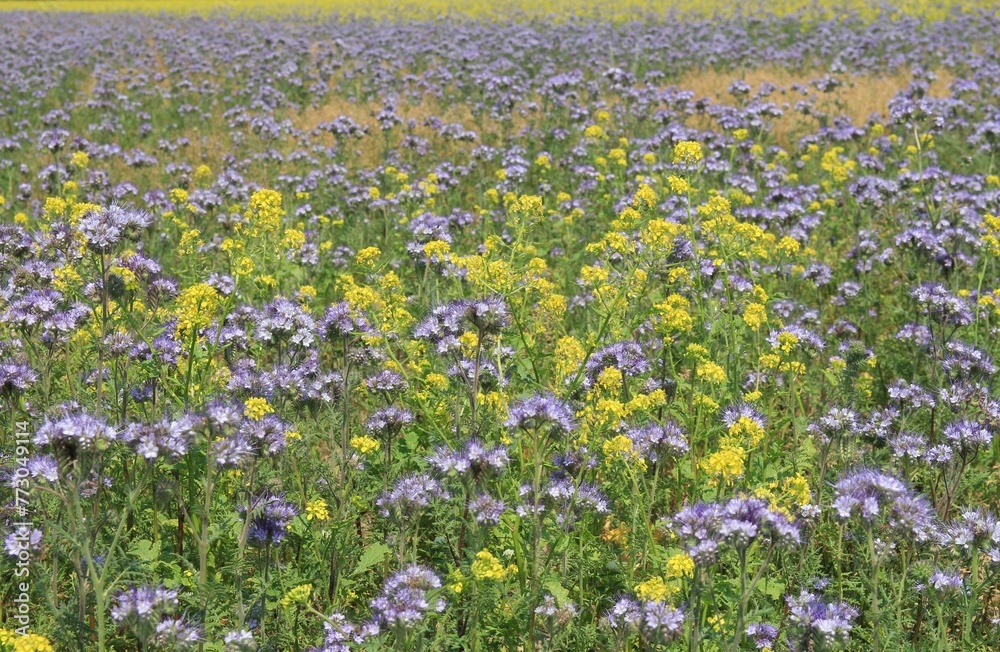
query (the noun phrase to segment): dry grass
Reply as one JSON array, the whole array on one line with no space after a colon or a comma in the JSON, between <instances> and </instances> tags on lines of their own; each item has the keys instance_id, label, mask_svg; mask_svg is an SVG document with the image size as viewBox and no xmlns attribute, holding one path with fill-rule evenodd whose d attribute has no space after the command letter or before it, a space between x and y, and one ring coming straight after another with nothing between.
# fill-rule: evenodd
<instances>
[{"instance_id":1,"label":"dry grass","mask_svg":"<svg viewBox=\"0 0 1000 652\"><path fill-rule=\"evenodd\" d=\"M804 95L792 89L794 85L808 86L809 81L823 76L823 71L792 71L776 67L767 67L741 71L691 71L672 84L682 89L693 91L696 98L709 98L712 102L735 105L736 99L727 92L734 79L742 79L755 89L765 82L773 83L779 89L767 99L781 106L789 105L784 116L773 121L772 136L785 148L793 146L799 136L816 131L816 118L804 116L790 108ZM832 116L847 114L855 124L862 124L873 114L886 115L889 100L911 82L909 73L899 72L889 75L838 76L845 84L828 94L820 94L815 108ZM386 143L380 138L376 116L382 107L379 103L352 101L335 90L322 105L305 107L288 115L296 127L307 132L340 116L345 116L368 128L372 136L346 145L365 167L374 167L384 160ZM433 129L424 125L425 118L436 116L444 122L461 124L464 129L476 131L484 139L494 141L505 133L516 133L538 121L539 115L515 116L509 124L503 124L487 115L478 119L467 105L459 103L444 104L433 97L424 97L416 102L400 101L395 110L405 122L412 120L416 125L410 132L442 146ZM218 142L212 143L227 129L219 114L202 126L187 153L196 160L217 167L222 151ZM947 96L953 77L946 70L938 70L938 78L930 87L929 94L936 97ZM95 86L94 76L87 76L79 87L81 99L91 95ZM707 116L695 116L688 121L693 126L707 129L715 127ZM463 143L443 144L457 153L469 150ZM155 52L157 67L165 71L161 52ZM338 88L337 79L330 79L331 90ZM328 143L333 143L333 136L324 136Z\"/></svg>"},{"instance_id":2,"label":"dry grass","mask_svg":"<svg viewBox=\"0 0 1000 652\"><path fill-rule=\"evenodd\" d=\"M680 88L694 91L697 98L710 98L713 102L733 105L737 100L727 92L730 85L735 79L741 79L755 89L765 82L771 82L779 89L767 99L781 106L787 102L790 108L804 96L791 88L795 85L807 86L811 80L823 77L824 71L792 71L775 67L764 67L745 71L741 74L735 72L697 71L686 74L675 84ZM827 94L822 94L815 104L816 108L832 116L846 115L858 126L874 114L886 116L890 99L911 84L911 74L901 71L890 75L837 75L844 84ZM789 145L796 135L815 130L816 122L792 110L786 110L783 117L774 121L772 134L784 145ZM935 72L939 78L930 85L929 96L947 97L953 77L946 69Z\"/></svg>"},{"instance_id":3,"label":"dry grass","mask_svg":"<svg viewBox=\"0 0 1000 652\"><path fill-rule=\"evenodd\" d=\"M801 115L790 108L805 96L791 88L796 85L808 86L810 81L823 76L824 71L792 71L776 67L765 67L740 72L693 71L680 78L675 84L678 88L694 91L696 98L709 98L712 102L735 105L736 99L727 92L734 79L742 79L755 89L769 81L779 89L768 99L781 106L787 103L789 107L784 116L774 121L772 133L781 145L790 146L800 135L816 130L816 119ZM815 104L817 109L831 116L848 115L855 124L861 125L875 113L885 117L890 99L910 84L912 76L903 71L888 75L838 76L845 83L828 94L821 94ZM413 133L424 138L432 137L432 130L423 126L423 120L429 116L437 116L446 122L459 123L465 128L489 134L502 134L504 126L488 116L479 125L468 106L457 104L442 106L432 98L424 98L418 103L401 102L396 111L405 120L414 119L418 125ZM299 129L310 130L322 123L344 115L378 133L375 117L381 108L379 104L353 102L341 96L332 96L322 106L306 108L291 118ZM376 164L383 154L381 141L370 137L359 151L365 163ZM947 96L953 76L945 70L940 70L936 81L931 84L929 94L938 97ZM515 132L530 123L531 119L516 115L512 127ZM692 124L705 128L711 127L707 118L692 118Z\"/></svg>"}]
</instances>

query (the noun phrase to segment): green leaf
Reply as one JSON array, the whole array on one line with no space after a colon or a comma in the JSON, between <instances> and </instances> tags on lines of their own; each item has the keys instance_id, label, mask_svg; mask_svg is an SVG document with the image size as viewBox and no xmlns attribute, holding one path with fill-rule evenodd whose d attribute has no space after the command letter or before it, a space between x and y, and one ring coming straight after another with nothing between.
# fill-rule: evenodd
<instances>
[{"instance_id":1,"label":"green leaf","mask_svg":"<svg viewBox=\"0 0 1000 652\"><path fill-rule=\"evenodd\" d=\"M149 540L143 539L134 542L129 549L129 555L134 557L146 563L150 563L158 559L160 555L160 543L155 544Z\"/></svg>"},{"instance_id":2,"label":"green leaf","mask_svg":"<svg viewBox=\"0 0 1000 652\"><path fill-rule=\"evenodd\" d=\"M769 597L773 600L780 600L786 589L786 584L783 582L771 579L766 582L760 582L757 586L757 590L761 593Z\"/></svg>"},{"instance_id":3,"label":"green leaf","mask_svg":"<svg viewBox=\"0 0 1000 652\"><path fill-rule=\"evenodd\" d=\"M374 566L382 562L386 555L391 554L391 549L383 543L374 543L366 548L362 554L357 566L351 574L353 576L363 573Z\"/></svg>"},{"instance_id":4,"label":"green leaf","mask_svg":"<svg viewBox=\"0 0 1000 652\"><path fill-rule=\"evenodd\" d=\"M558 579L555 578L551 578L546 580L543 584L544 587L555 599L557 606L562 607L570 601L569 591L561 585Z\"/></svg>"}]
</instances>

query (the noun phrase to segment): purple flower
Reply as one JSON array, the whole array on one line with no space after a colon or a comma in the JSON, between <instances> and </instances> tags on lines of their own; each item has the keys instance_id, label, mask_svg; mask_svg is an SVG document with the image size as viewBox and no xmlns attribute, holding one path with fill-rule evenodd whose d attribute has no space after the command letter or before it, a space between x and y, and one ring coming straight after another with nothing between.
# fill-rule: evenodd
<instances>
[{"instance_id":1,"label":"purple flower","mask_svg":"<svg viewBox=\"0 0 1000 652\"><path fill-rule=\"evenodd\" d=\"M663 602L651 601L640 603L628 596L620 597L605 615L604 622L621 638L627 637L630 633L637 632L649 645L665 645L680 636L683 631L685 615L682 610L673 608Z\"/></svg>"},{"instance_id":2,"label":"purple flower","mask_svg":"<svg viewBox=\"0 0 1000 652\"><path fill-rule=\"evenodd\" d=\"M941 599L950 595L964 592L965 588L963 578L959 572L948 572L936 569L929 577L926 584L926 588L931 590L937 599Z\"/></svg>"},{"instance_id":3,"label":"purple flower","mask_svg":"<svg viewBox=\"0 0 1000 652\"><path fill-rule=\"evenodd\" d=\"M753 404L746 402L742 402L730 405L723 409L721 414L721 418L727 429L731 428L735 425L742 419L748 419L762 429L766 427L767 421L767 417L757 408Z\"/></svg>"},{"instance_id":4,"label":"purple flower","mask_svg":"<svg viewBox=\"0 0 1000 652\"><path fill-rule=\"evenodd\" d=\"M317 330L317 326L312 316L301 306L292 300L283 297L279 297L264 306L258 314L256 320L256 328L254 336L261 342L272 342L281 341L299 348L308 349L313 343Z\"/></svg>"},{"instance_id":5,"label":"purple flower","mask_svg":"<svg viewBox=\"0 0 1000 652\"><path fill-rule=\"evenodd\" d=\"M118 623L133 626L140 623L159 621L162 616L173 613L178 607L177 591L161 587L142 586L122 591L115 596L110 616Z\"/></svg>"},{"instance_id":6,"label":"purple flower","mask_svg":"<svg viewBox=\"0 0 1000 652\"><path fill-rule=\"evenodd\" d=\"M365 385L368 390L381 393L386 396L387 399L394 395L403 393L409 388L409 384L405 380L402 375L397 372L389 370L382 370L377 373L365 379Z\"/></svg>"},{"instance_id":7,"label":"purple flower","mask_svg":"<svg viewBox=\"0 0 1000 652\"><path fill-rule=\"evenodd\" d=\"M377 332L364 314L351 307L346 301L329 306L319 324L319 331L326 340L335 343L341 340L348 340L368 335L373 335Z\"/></svg>"},{"instance_id":8,"label":"purple flower","mask_svg":"<svg viewBox=\"0 0 1000 652\"><path fill-rule=\"evenodd\" d=\"M201 638L200 628L190 623L183 617L167 618L158 623L152 636L149 640L149 644L156 649L167 649L180 652L194 648Z\"/></svg>"},{"instance_id":9,"label":"purple flower","mask_svg":"<svg viewBox=\"0 0 1000 652\"><path fill-rule=\"evenodd\" d=\"M655 601L647 601L642 605L643 615L640 628L643 638L652 645L665 645L682 635L686 615L682 610L671 607L663 602Z\"/></svg>"},{"instance_id":10,"label":"purple flower","mask_svg":"<svg viewBox=\"0 0 1000 652\"><path fill-rule=\"evenodd\" d=\"M981 550L992 545L1000 545L1000 520L992 512L982 509L965 509L958 518L949 523L942 534L942 544L951 547L956 551L965 554L974 550Z\"/></svg>"},{"instance_id":11,"label":"purple flower","mask_svg":"<svg viewBox=\"0 0 1000 652\"><path fill-rule=\"evenodd\" d=\"M400 478L390 490L383 494L377 499L376 504L384 517L402 520L417 516L420 510L430 505L432 501L438 498L448 498L449 496L438 481L425 474L416 474Z\"/></svg>"},{"instance_id":12,"label":"purple flower","mask_svg":"<svg viewBox=\"0 0 1000 652\"><path fill-rule=\"evenodd\" d=\"M605 615L605 622L614 630L629 630L636 627L641 623L643 615L641 606L637 601L630 597L624 596L617 600Z\"/></svg>"},{"instance_id":13,"label":"purple flower","mask_svg":"<svg viewBox=\"0 0 1000 652\"><path fill-rule=\"evenodd\" d=\"M392 439L406 426L414 422L414 416L409 410L395 406L387 406L377 410L366 420L365 427L370 433L385 440Z\"/></svg>"},{"instance_id":14,"label":"purple flower","mask_svg":"<svg viewBox=\"0 0 1000 652\"><path fill-rule=\"evenodd\" d=\"M43 532L36 528L33 529L23 526L10 533L5 540L5 546L8 553L11 557L18 557L21 552L28 551L37 551L41 549L43 538Z\"/></svg>"},{"instance_id":15,"label":"purple flower","mask_svg":"<svg viewBox=\"0 0 1000 652\"><path fill-rule=\"evenodd\" d=\"M514 403L510 408L509 416L505 424L507 428L528 430L548 427L552 433L570 433L576 428L573 411L568 404L549 393L532 396Z\"/></svg>"},{"instance_id":16,"label":"purple flower","mask_svg":"<svg viewBox=\"0 0 1000 652\"><path fill-rule=\"evenodd\" d=\"M90 451L102 448L117 438L115 431L102 417L92 415L84 410L75 409L72 405L64 405L61 409L61 415L54 420L47 418L35 434L34 443L38 446L63 446L84 451Z\"/></svg>"},{"instance_id":17,"label":"purple flower","mask_svg":"<svg viewBox=\"0 0 1000 652\"><path fill-rule=\"evenodd\" d=\"M722 546L727 545L743 551L760 538L777 546L795 546L801 543L801 534L798 526L783 514L770 510L766 501L758 498L748 498L736 497L723 504L701 503L686 507L676 514L671 521L671 527L697 565L708 566L715 562Z\"/></svg>"},{"instance_id":18,"label":"purple flower","mask_svg":"<svg viewBox=\"0 0 1000 652\"><path fill-rule=\"evenodd\" d=\"M505 503L488 495L482 494L471 500L469 504L470 511L474 517L476 521L482 525L497 525L506 509Z\"/></svg>"},{"instance_id":19,"label":"purple flower","mask_svg":"<svg viewBox=\"0 0 1000 652\"><path fill-rule=\"evenodd\" d=\"M257 454L272 456L277 454L284 450L286 443L285 433L291 430L290 426L274 414L267 414L259 420L248 418L243 419L237 433L241 438L253 446Z\"/></svg>"},{"instance_id":20,"label":"purple flower","mask_svg":"<svg viewBox=\"0 0 1000 652\"><path fill-rule=\"evenodd\" d=\"M292 503L285 501L282 496L267 494L253 506L247 540L258 546L278 544L285 538L287 526L298 513L296 506ZM246 507L240 506L239 511L246 513Z\"/></svg>"},{"instance_id":21,"label":"purple flower","mask_svg":"<svg viewBox=\"0 0 1000 652\"><path fill-rule=\"evenodd\" d=\"M588 360L584 368L585 376L584 385L589 388L596 382L601 373L609 367L613 367L619 370L624 378L637 377L650 371L651 366L640 345L633 341L622 341L607 346L595 352Z\"/></svg>"},{"instance_id":22,"label":"purple flower","mask_svg":"<svg viewBox=\"0 0 1000 652\"><path fill-rule=\"evenodd\" d=\"M380 594L371 603L374 621L380 625L407 630L423 620L429 612L443 612L446 607L445 601L437 595L442 586L440 578L430 569L414 564L397 571L387 579Z\"/></svg>"},{"instance_id":23,"label":"purple flower","mask_svg":"<svg viewBox=\"0 0 1000 652\"><path fill-rule=\"evenodd\" d=\"M508 326L510 319L508 309L502 296L494 295L489 297L468 301L466 305L466 317L481 337L485 335L494 335L499 333Z\"/></svg>"},{"instance_id":24,"label":"purple flower","mask_svg":"<svg viewBox=\"0 0 1000 652\"><path fill-rule=\"evenodd\" d=\"M501 473L506 467L509 461L506 449L501 446L486 447L477 438L466 442L464 447L456 451L440 448L428 458L428 462L442 475L468 475L470 479L478 481L490 474Z\"/></svg>"},{"instance_id":25,"label":"purple flower","mask_svg":"<svg viewBox=\"0 0 1000 652\"><path fill-rule=\"evenodd\" d=\"M681 457L690 449L684 433L680 426L672 420L668 419L662 424L652 423L627 429L626 434L632 441L637 453L654 464L663 459L675 459Z\"/></svg>"},{"instance_id":26,"label":"purple flower","mask_svg":"<svg viewBox=\"0 0 1000 652\"><path fill-rule=\"evenodd\" d=\"M0 396L4 396L9 398L19 396L29 389L34 384L39 375L27 364L11 361L0 363Z\"/></svg>"},{"instance_id":27,"label":"purple flower","mask_svg":"<svg viewBox=\"0 0 1000 652\"><path fill-rule=\"evenodd\" d=\"M872 527L881 521L902 535L911 537L918 542L926 542L935 536L936 530L934 510L923 496L914 493L898 478L873 469L860 468L847 473L836 484L833 505L837 517L844 521L858 518L868 527Z\"/></svg>"},{"instance_id":28,"label":"purple flower","mask_svg":"<svg viewBox=\"0 0 1000 652\"><path fill-rule=\"evenodd\" d=\"M461 352L461 344L458 337L463 334L468 326L478 334L481 341L487 336L496 335L509 324L509 312L501 296L494 296L475 300L456 300L445 305L434 308L428 316L418 324L414 330L414 339L431 341L441 355Z\"/></svg>"},{"instance_id":29,"label":"purple flower","mask_svg":"<svg viewBox=\"0 0 1000 652\"><path fill-rule=\"evenodd\" d=\"M237 630L226 633L222 642L224 643L223 652L253 652L257 649L257 645L252 633L246 630Z\"/></svg>"},{"instance_id":30,"label":"purple flower","mask_svg":"<svg viewBox=\"0 0 1000 652\"><path fill-rule=\"evenodd\" d=\"M764 623L751 623L745 630L746 637L753 639L756 649L760 650L767 649L773 649L775 641L778 635L778 631L776 627L770 624Z\"/></svg>"},{"instance_id":31,"label":"purple flower","mask_svg":"<svg viewBox=\"0 0 1000 652\"><path fill-rule=\"evenodd\" d=\"M243 434L234 434L212 443L212 450L217 466L222 469L238 467L254 456L254 447L248 439Z\"/></svg>"},{"instance_id":32,"label":"purple flower","mask_svg":"<svg viewBox=\"0 0 1000 652\"><path fill-rule=\"evenodd\" d=\"M175 420L165 418L158 423L150 424L131 424L121 433L121 439L135 448L137 453L148 460L169 456L174 462L185 455L196 430L201 426L201 420L191 414Z\"/></svg>"},{"instance_id":33,"label":"purple flower","mask_svg":"<svg viewBox=\"0 0 1000 652\"><path fill-rule=\"evenodd\" d=\"M947 324L955 326L964 326L973 322L973 308L968 301L953 294L943 284L927 282L920 285L909 292L912 298L916 301L922 312L941 324Z\"/></svg>"},{"instance_id":34,"label":"purple flower","mask_svg":"<svg viewBox=\"0 0 1000 652\"><path fill-rule=\"evenodd\" d=\"M789 610L789 644L791 649L800 652L824 647L834 643L846 641L853 627L853 623L859 614L857 609L844 602L829 602L804 589L798 597L786 596L786 600Z\"/></svg>"},{"instance_id":35,"label":"purple flower","mask_svg":"<svg viewBox=\"0 0 1000 652\"><path fill-rule=\"evenodd\" d=\"M561 626L564 625L577 615L577 610L575 604L570 601L565 602L562 606L558 605L554 597L550 594L546 594L543 599L543 603L534 609L534 613L547 619L551 619L555 623Z\"/></svg>"},{"instance_id":36,"label":"purple flower","mask_svg":"<svg viewBox=\"0 0 1000 652\"><path fill-rule=\"evenodd\" d=\"M124 239L135 240L141 235L141 231L153 223L153 217L144 211L113 204L105 208L88 211L80 220L77 227L88 248L97 253L104 254L110 252Z\"/></svg>"},{"instance_id":37,"label":"purple flower","mask_svg":"<svg viewBox=\"0 0 1000 652\"><path fill-rule=\"evenodd\" d=\"M945 439L957 454L965 460L975 456L980 450L989 448L992 443L993 437L992 431L986 426L976 422L965 419L948 424L943 431Z\"/></svg>"}]
</instances>

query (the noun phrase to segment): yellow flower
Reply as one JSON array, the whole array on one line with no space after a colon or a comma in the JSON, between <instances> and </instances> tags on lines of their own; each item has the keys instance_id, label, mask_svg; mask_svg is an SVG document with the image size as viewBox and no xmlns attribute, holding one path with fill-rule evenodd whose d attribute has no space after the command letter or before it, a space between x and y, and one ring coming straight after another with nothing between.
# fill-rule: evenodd
<instances>
[{"instance_id":1,"label":"yellow flower","mask_svg":"<svg viewBox=\"0 0 1000 652\"><path fill-rule=\"evenodd\" d=\"M258 397L253 397L245 401L244 406L244 414L249 418L256 421L262 420L265 415L275 412L273 408L266 399Z\"/></svg>"},{"instance_id":2,"label":"yellow flower","mask_svg":"<svg viewBox=\"0 0 1000 652\"><path fill-rule=\"evenodd\" d=\"M768 320L766 309L764 305L757 303L752 303L746 306L742 319L753 331L759 330Z\"/></svg>"},{"instance_id":3,"label":"yellow flower","mask_svg":"<svg viewBox=\"0 0 1000 652\"><path fill-rule=\"evenodd\" d=\"M762 440L766 433L758 421L745 416L741 416L728 429L728 434L732 437L737 438L742 435L746 436L748 442L751 446L755 446Z\"/></svg>"},{"instance_id":4,"label":"yellow flower","mask_svg":"<svg viewBox=\"0 0 1000 652\"><path fill-rule=\"evenodd\" d=\"M210 181L212 174L210 167L204 164L201 164L193 171L193 178L196 184L201 185L205 185Z\"/></svg>"},{"instance_id":5,"label":"yellow flower","mask_svg":"<svg viewBox=\"0 0 1000 652\"><path fill-rule=\"evenodd\" d=\"M447 389L449 382L447 377L438 373L430 373L424 378L424 382L429 386L441 390Z\"/></svg>"},{"instance_id":6,"label":"yellow flower","mask_svg":"<svg viewBox=\"0 0 1000 652\"><path fill-rule=\"evenodd\" d=\"M656 192L647 184L641 184L634 196L632 202L632 206L636 207L644 205L649 208L653 208L656 206L658 199Z\"/></svg>"},{"instance_id":7,"label":"yellow flower","mask_svg":"<svg viewBox=\"0 0 1000 652\"><path fill-rule=\"evenodd\" d=\"M790 332L785 331L778 334L777 341L777 346L774 348L780 348L780 350L787 354L791 353L795 346L799 341L799 337Z\"/></svg>"},{"instance_id":8,"label":"yellow flower","mask_svg":"<svg viewBox=\"0 0 1000 652\"><path fill-rule=\"evenodd\" d=\"M328 520L330 516L327 502L321 498L306 503L305 510L305 514L307 521L317 520L322 521Z\"/></svg>"},{"instance_id":9,"label":"yellow flower","mask_svg":"<svg viewBox=\"0 0 1000 652\"><path fill-rule=\"evenodd\" d=\"M189 194L184 188L174 188L170 190L169 195L172 202L177 205L183 205L188 203L189 199Z\"/></svg>"},{"instance_id":10,"label":"yellow flower","mask_svg":"<svg viewBox=\"0 0 1000 652\"><path fill-rule=\"evenodd\" d=\"M486 579L499 581L504 580L507 576L507 568L504 567L497 558L492 555L488 550L481 550L476 555L476 559L472 564L470 569L473 576L478 580L482 580Z\"/></svg>"},{"instance_id":11,"label":"yellow flower","mask_svg":"<svg viewBox=\"0 0 1000 652\"><path fill-rule=\"evenodd\" d=\"M592 125L587 127L584 131L584 136L587 140L594 141L599 140L605 137L604 130L601 126L597 125Z\"/></svg>"},{"instance_id":12,"label":"yellow flower","mask_svg":"<svg viewBox=\"0 0 1000 652\"><path fill-rule=\"evenodd\" d=\"M276 232L280 225L284 214L282 207L282 197L279 192L267 189L261 189L254 193L250 199L247 210L244 215L251 227L251 236Z\"/></svg>"},{"instance_id":13,"label":"yellow flower","mask_svg":"<svg viewBox=\"0 0 1000 652\"><path fill-rule=\"evenodd\" d=\"M661 319L660 324L667 334L685 333L691 330L693 326L693 319L689 312L690 302L686 297L678 294L671 294L661 303L654 306L655 310L659 313Z\"/></svg>"},{"instance_id":14,"label":"yellow flower","mask_svg":"<svg viewBox=\"0 0 1000 652\"><path fill-rule=\"evenodd\" d=\"M597 381L597 387L609 394L616 394L621 391L623 383L623 376L621 371L615 367L608 367L599 374Z\"/></svg>"},{"instance_id":15,"label":"yellow flower","mask_svg":"<svg viewBox=\"0 0 1000 652\"><path fill-rule=\"evenodd\" d=\"M667 599L675 590L673 587L666 585L662 577L654 577L641 583L634 587L637 597L644 601L661 602Z\"/></svg>"},{"instance_id":16,"label":"yellow flower","mask_svg":"<svg viewBox=\"0 0 1000 652\"><path fill-rule=\"evenodd\" d=\"M821 162L821 168L825 171L830 174L833 179L836 183L841 183L847 180L855 168L857 163L850 160L842 161L840 155L845 150L841 147L835 147L824 153Z\"/></svg>"},{"instance_id":17,"label":"yellow flower","mask_svg":"<svg viewBox=\"0 0 1000 652\"><path fill-rule=\"evenodd\" d=\"M668 184L673 192L676 194L683 195L687 194L691 191L691 187L687 180L670 174L667 179Z\"/></svg>"},{"instance_id":18,"label":"yellow flower","mask_svg":"<svg viewBox=\"0 0 1000 652\"><path fill-rule=\"evenodd\" d=\"M53 286L58 290L65 292L70 288L82 284L83 280L81 276L72 265L67 264L54 269L53 274Z\"/></svg>"},{"instance_id":19,"label":"yellow flower","mask_svg":"<svg viewBox=\"0 0 1000 652\"><path fill-rule=\"evenodd\" d=\"M666 565L666 573L668 577L678 578L683 577L693 577L694 565L693 559L686 553L678 553L668 559Z\"/></svg>"},{"instance_id":20,"label":"yellow flower","mask_svg":"<svg viewBox=\"0 0 1000 652\"><path fill-rule=\"evenodd\" d=\"M44 206L44 212L47 217L51 219L63 216L67 208L67 202L61 198L55 197L50 197L46 199Z\"/></svg>"},{"instance_id":21,"label":"yellow flower","mask_svg":"<svg viewBox=\"0 0 1000 652\"><path fill-rule=\"evenodd\" d=\"M508 212L516 216L521 216L530 221L537 220L543 216L544 205L542 197L535 195L522 195L509 201L507 195L504 202Z\"/></svg>"},{"instance_id":22,"label":"yellow flower","mask_svg":"<svg viewBox=\"0 0 1000 652\"><path fill-rule=\"evenodd\" d=\"M674 164L682 163L687 164L694 164L702 160L703 156L701 147L697 142L691 141L681 141L674 147L672 160Z\"/></svg>"},{"instance_id":23,"label":"yellow flower","mask_svg":"<svg viewBox=\"0 0 1000 652\"><path fill-rule=\"evenodd\" d=\"M89 156L86 152L78 151L73 153L71 160L71 164L75 167L82 170L87 168L90 161Z\"/></svg>"},{"instance_id":24,"label":"yellow flower","mask_svg":"<svg viewBox=\"0 0 1000 652\"><path fill-rule=\"evenodd\" d=\"M621 456L622 457L629 458L634 455L634 445L632 440L628 437L624 435L618 435L604 442L602 449L605 457L609 459Z\"/></svg>"},{"instance_id":25,"label":"yellow flower","mask_svg":"<svg viewBox=\"0 0 1000 652\"><path fill-rule=\"evenodd\" d=\"M24 635L19 634L11 630L0 628L0 649L7 650L11 652L54 652L54 648L49 640L45 637L39 634L31 633Z\"/></svg>"},{"instance_id":26,"label":"yellow flower","mask_svg":"<svg viewBox=\"0 0 1000 652\"><path fill-rule=\"evenodd\" d=\"M712 483L717 483L720 479L727 482L738 478L743 474L745 451L741 446L727 446L710 455L700 463L700 467L709 475L713 476Z\"/></svg>"},{"instance_id":27,"label":"yellow flower","mask_svg":"<svg viewBox=\"0 0 1000 652\"><path fill-rule=\"evenodd\" d=\"M807 479L799 473L784 480L782 488L786 495L795 503L799 505L809 505L811 502L811 493Z\"/></svg>"},{"instance_id":28,"label":"yellow flower","mask_svg":"<svg viewBox=\"0 0 1000 652\"><path fill-rule=\"evenodd\" d=\"M724 369L719 365L712 361L705 361L698 365L696 369L696 376L699 378L711 383L720 384L726 382L726 374Z\"/></svg>"},{"instance_id":29,"label":"yellow flower","mask_svg":"<svg viewBox=\"0 0 1000 652\"><path fill-rule=\"evenodd\" d=\"M455 569L448 575L447 584L448 589L457 594L462 593L463 587L464 577L460 569Z\"/></svg>"},{"instance_id":30,"label":"yellow flower","mask_svg":"<svg viewBox=\"0 0 1000 652\"><path fill-rule=\"evenodd\" d=\"M448 242L441 240L432 240L424 245L423 250L424 255L430 258L435 257L442 258L450 252L450 245Z\"/></svg>"},{"instance_id":31,"label":"yellow flower","mask_svg":"<svg viewBox=\"0 0 1000 652\"><path fill-rule=\"evenodd\" d=\"M556 370L560 375L565 376L577 371L585 356L586 352L582 345L576 338L570 336L566 336L559 339L557 343L554 351L556 363Z\"/></svg>"},{"instance_id":32,"label":"yellow flower","mask_svg":"<svg viewBox=\"0 0 1000 652\"><path fill-rule=\"evenodd\" d=\"M778 243L776 248L782 253L787 255L791 255L798 252L801 246L799 242L793 238L785 236Z\"/></svg>"},{"instance_id":33,"label":"yellow flower","mask_svg":"<svg viewBox=\"0 0 1000 652\"><path fill-rule=\"evenodd\" d=\"M190 229L183 233L177 246L177 253L180 255L188 255L193 253L204 244L199 238L202 233L197 229Z\"/></svg>"},{"instance_id":34,"label":"yellow flower","mask_svg":"<svg viewBox=\"0 0 1000 652\"><path fill-rule=\"evenodd\" d=\"M350 440L349 445L355 450L364 455L379 451L381 446L379 441L368 436L357 436Z\"/></svg>"},{"instance_id":35,"label":"yellow flower","mask_svg":"<svg viewBox=\"0 0 1000 652\"><path fill-rule=\"evenodd\" d=\"M288 610L292 605L299 604L305 604L309 599L313 590L313 584L304 584L289 590L280 601L282 608Z\"/></svg>"},{"instance_id":36,"label":"yellow flower","mask_svg":"<svg viewBox=\"0 0 1000 652\"><path fill-rule=\"evenodd\" d=\"M286 229L286 230L281 242L281 246L287 249L298 250L305 244L306 240L304 233L297 229Z\"/></svg>"},{"instance_id":37,"label":"yellow flower","mask_svg":"<svg viewBox=\"0 0 1000 652\"><path fill-rule=\"evenodd\" d=\"M605 267L591 266L585 266L581 268L580 276L582 280L589 284L594 285L606 281L609 276L609 272Z\"/></svg>"},{"instance_id":38,"label":"yellow flower","mask_svg":"<svg viewBox=\"0 0 1000 652\"><path fill-rule=\"evenodd\" d=\"M177 311L178 320L176 328L179 334L187 333L189 329L199 330L211 324L220 300L220 296L215 288L205 283L201 283L190 286L181 292L178 298L179 307Z\"/></svg>"},{"instance_id":39,"label":"yellow flower","mask_svg":"<svg viewBox=\"0 0 1000 652\"><path fill-rule=\"evenodd\" d=\"M358 252L355 257L356 263L364 267L372 267L381 255L381 250L377 247L371 246L363 249Z\"/></svg>"}]
</instances>

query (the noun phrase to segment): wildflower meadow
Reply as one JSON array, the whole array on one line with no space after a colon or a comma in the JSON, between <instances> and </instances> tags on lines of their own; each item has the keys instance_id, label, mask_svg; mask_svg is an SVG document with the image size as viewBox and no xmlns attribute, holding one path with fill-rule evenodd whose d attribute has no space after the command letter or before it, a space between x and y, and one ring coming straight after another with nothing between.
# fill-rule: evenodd
<instances>
[{"instance_id":1,"label":"wildflower meadow","mask_svg":"<svg viewBox=\"0 0 1000 652\"><path fill-rule=\"evenodd\" d=\"M550 2L425 4L424 12L350 0L277 5L69 1L0 4L0 652L274 652L827 651L982 652L1000 649L1000 343L1000 17L989 2L787 3L748 13L669 2Z\"/></svg>"}]
</instances>

